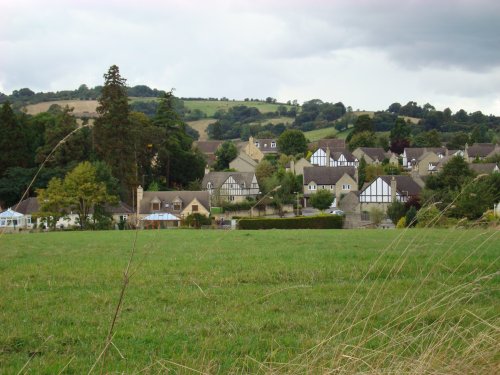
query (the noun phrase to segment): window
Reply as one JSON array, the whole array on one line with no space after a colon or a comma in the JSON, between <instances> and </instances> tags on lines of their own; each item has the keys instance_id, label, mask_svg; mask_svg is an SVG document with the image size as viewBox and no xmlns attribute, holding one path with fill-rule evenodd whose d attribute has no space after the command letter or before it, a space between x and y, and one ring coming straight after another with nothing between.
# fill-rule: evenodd
<instances>
[{"instance_id":1,"label":"window","mask_svg":"<svg viewBox=\"0 0 500 375\"><path fill-rule=\"evenodd\" d=\"M160 210L160 204L159 202L157 203L152 203L152 209L153 211L157 210L156 211Z\"/></svg>"},{"instance_id":2,"label":"window","mask_svg":"<svg viewBox=\"0 0 500 375\"><path fill-rule=\"evenodd\" d=\"M27 216L26 221L27 224L31 224L32 223L31 220L31 216Z\"/></svg>"},{"instance_id":3,"label":"window","mask_svg":"<svg viewBox=\"0 0 500 375\"><path fill-rule=\"evenodd\" d=\"M198 205L192 205L192 212L198 212Z\"/></svg>"},{"instance_id":4,"label":"window","mask_svg":"<svg viewBox=\"0 0 500 375\"><path fill-rule=\"evenodd\" d=\"M309 190L316 190L316 185L315 184L311 184L308 186Z\"/></svg>"},{"instance_id":5,"label":"window","mask_svg":"<svg viewBox=\"0 0 500 375\"><path fill-rule=\"evenodd\" d=\"M126 215L120 215L119 218L120 222L126 222L128 218L128 215L124 214Z\"/></svg>"},{"instance_id":6,"label":"window","mask_svg":"<svg viewBox=\"0 0 500 375\"><path fill-rule=\"evenodd\" d=\"M177 202L174 202L173 205L173 210L176 211L180 211L181 209L181 205L182 207L181 203Z\"/></svg>"},{"instance_id":7,"label":"window","mask_svg":"<svg viewBox=\"0 0 500 375\"><path fill-rule=\"evenodd\" d=\"M271 148L276 148L276 142L272 141L271 144Z\"/></svg>"},{"instance_id":8,"label":"window","mask_svg":"<svg viewBox=\"0 0 500 375\"><path fill-rule=\"evenodd\" d=\"M234 201L235 199L235 197L234 196L230 196L228 197L229 201Z\"/></svg>"},{"instance_id":9,"label":"window","mask_svg":"<svg viewBox=\"0 0 500 375\"><path fill-rule=\"evenodd\" d=\"M351 185L349 184L343 184L342 187L343 190L349 190L351 189Z\"/></svg>"},{"instance_id":10,"label":"window","mask_svg":"<svg viewBox=\"0 0 500 375\"><path fill-rule=\"evenodd\" d=\"M260 146L259 142L255 142L255 146L258 148L260 148Z\"/></svg>"},{"instance_id":11,"label":"window","mask_svg":"<svg viewBox=\"0 0 500 375\"><path fill-rule=\"evenodd\" d=\"M6 225L6 221L5 220L1 220L0 222L0 226L5 226Z\"/></svg>"},{"instance_id":12,"label":"window","mask_svg":"<svg viewBox=\"0 0 500 375\"><path fill-rule=\"evenodd\" d=\"M212 182L208 182L207 185L207 189L209 190L213 189L213 185Z\"/></svg>"}]
</instances>

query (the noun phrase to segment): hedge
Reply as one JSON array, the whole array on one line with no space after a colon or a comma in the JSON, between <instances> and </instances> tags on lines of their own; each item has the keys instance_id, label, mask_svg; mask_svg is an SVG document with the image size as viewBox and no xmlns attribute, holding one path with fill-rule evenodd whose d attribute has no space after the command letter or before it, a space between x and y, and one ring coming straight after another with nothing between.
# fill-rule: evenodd
<instances>
[{"instance_id":1,"label":"hedge","mask_svg":"<svg viewBox=\"0 0 500 375\"><path fill-rule=\"evenodd\" d=\"M282 218L255 218L241 219L238 224L240 229L252 230L261 229L340 229L343 225L343 217L335 215L304 217Z\"/></svg>"}]
</instances>

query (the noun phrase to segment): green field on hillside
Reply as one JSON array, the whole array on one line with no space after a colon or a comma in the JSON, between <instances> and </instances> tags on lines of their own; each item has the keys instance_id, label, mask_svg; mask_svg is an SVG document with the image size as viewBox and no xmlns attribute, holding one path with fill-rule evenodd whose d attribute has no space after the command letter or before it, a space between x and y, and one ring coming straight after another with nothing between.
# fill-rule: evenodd
<instances>
[{"instance_id":1,"label":"green field on hillside","mask_svg":"<svg viewBox=\"0 0 500 375\"><path fill-rule=\"evenodd\" d=\"M242 106L253 107L258 108L261 113L275 112L281 104L276 104L261 102L237 101L224 101L184 100L184 106L192 110L198 109L205 113L208 117L212 117L216 111L221 110L227 110L232 107L238 106ZM291 106L285 106L290 110Z\"/></svg>"},{"instance_id":2,"label":"green field on hillside","mask_svg":"<svg viewBox=\"0 0 500 375\"><path fill-rule=\"evenodd\" d=\"M333 127L329 127L327 128L317 129L312 131L304 132L304 134L308 140L312 142L327 138L334 136L341 139L345 139L349 133L349 130L345 130L341 132L339 132Z\"/></svg>"},{"instance_id":3,"label":"green field on hillside","mask_svg":"<svg viewBox=\"0 0 500 375\"><path fill-rule=\"evenodd\" d=\"M173 373L429 373L491 374L497 369L500 315L499 232L487 230L359 230L229 231L171 230L138 232L136 252L131 264L132 274L107 355L101 356L120 293L124 273L135 238L134 231L76 232L7 235L0 236L0 319L2 330L0 337L0 367L3 373L17 373L22 369L31 373L88 373L93 367L93 373Z\"/></svg>"}]
</instances>

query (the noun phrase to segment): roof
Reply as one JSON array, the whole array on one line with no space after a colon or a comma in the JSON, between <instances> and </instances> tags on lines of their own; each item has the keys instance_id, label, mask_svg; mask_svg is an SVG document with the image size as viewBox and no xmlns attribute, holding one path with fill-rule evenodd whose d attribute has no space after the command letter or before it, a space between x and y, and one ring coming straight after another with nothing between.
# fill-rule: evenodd
<instances>
[{"instance_id":1,"label":"roof","mask_svg":"<svg viewBox=\"0 0 500 375\"><path fill-rule=\"evenodd\" d=\"M361 151L372 159L374 160L378 159L381 162L385 159L391 156L387 155L383 148L369 147L358 147Z\"/></svg>"},{"instance_id":2,"label":"roof","mask_svg":"<svg viewBox=\"0 0 500 375\"><path fill-rule=\"evenodd\" d=\"M147 216L141 219L141 220L148 221L179 221L180 219L176 216L169 213L155 213Z\"/></svg>"},{"instance_id":3,"label":"roof","mask_svg":"<svg viewBox=\"0 0 500 375\"><path fill-rule=\"evenodd\" d=\"M330 139L322 139L318 141L318 148L325 148L325 150L328 146L330 149L344 149L346 148L346 144L344 139L341 139L334 138Z\"/></svg>"},{"instance_id":4,"label":"roof","mask_svg":"<svg viewBox=\"0 0 500 375\"><path fill-rule=\"evenodd\" d=\"M479 174L488 174L494 172L495 168L499 168L498 167L496 163L471 163L473 164L469 164L469 168L475 172Z\"/></svg>"},{"instance_id":5,"label":"roof","mask_svg":"<svg viewBox=\"0 0 500 375\"><path fill-rule=\"evenodd\" d=\"M218 140L213 140L209 141L197 141L195 145L196 148L200 151L205 154L214 154L217 149L224 141Z\"/></svg>"},{"instance_id":6,"label":"roof","mask_svg":"<svg viewBox=\"0 0 500 375\"><path fill-rule=\"evenodd\" d=\"M403 195L415 196L419 194L421 190L420 186L411 176L403 175L385 175L383 176L378 176L390 186L393 177L396 181L396 188L397 192Z\"/></svg>"},{"instance_id":7,"label":"roof","mask_svg":"<svg viewBox=\"0 0 500 375\"><path fill-rule=\"evenodd\" d=\"M230 165L234 162L239 159L240 160L247 163L248 164L253 167L257 166L258 163L248 155L245 152L241 151L238 156L230 162Z\"/></svg>"},{"instance_id":8,"label":"roof","mask_svg":"<svg viewBox=\"0 0 500 375\"><path fill-rule=\"evenodd\" d=\"M30 197L23 200L13 207L15 211L19 212L25 215L34 213L39 211L39 206L38 201L36 197Z\"/></svg>"},{"instance_id":9,"label":"roof","mask_svg":"<svg viewBox=\"0 0 500 375\"><path fill-rule=\"evenodd\" d=\"M25 216L21 213L14 211L10 208L0 213L0 218L17 218Z\"/></svg>"},{"instance_id":10,"label":"roof","mask_svg":"<svg viewBox=\"0 0 500 375\"><path fill-rule=\"evenodd\" d=\"M311 167L305 167L303 177L304 181L304 185L308 185L312 181L319 185L335 185L342 176L347 173L349 175L353 178L355 178L355 174L356 172L354 167L322 167L315 166Z\"/></svg>"},{"instance_id":11,"label":"roof","mask_svg":"<svg viewBox=\"0 0 500 375\"><path fill-rule=\"evenodd\" d=\"M210 181L215 189L220 188L227 179L232 176L235 181L240 185L244 183L246 188L250 188L255 174L254 172L210 172L205 175L202 182L202 186L205 187Z\"/></svg>"},{"instance_id":12,"label":"roof","mask_svg":"<svg viewBox=\"0 0 500 375\"><path fill-rule=\"evenodd\" d=\"M425 147L421 148L405 148L404 151L408 160L410 161L414 159L417 160L422 157L425 153L432 152L439 154L446 155L446 148L442 147L432 148L434 147Z\"/></svg>"},{"instance_id":13,"label":"roof","mask_svg":"<svg viewBox=\"0 0 500 375\"><path fill-rule=\"evenodd\" d=\"M351 152L346 149L342 149L337 151L331 152L331 157L335 160L339 160L340 156L343 154L347 162L353 162L357 161L357 159Z\"/></svg>"},{"instance_id":14,"label":"roof","mask_svg":"<svg viewBox=\"0 0 500 375\"><path fill-rule=\"evenodd\" d=\"M115 205L105 204L105 211L111 214L132 214L134 213L134 209L129 205L124 202L120 201Z\"/></svg>"},{"instance_id":15,"label":"roof","mask_svg":"<svg viewBox=\"0 0 500 375\"><path fill-rule=\"evenodd\" d=\"M488 143L475 143L471 146L467 147L467 153L469 157L482 157L482 158L486 157L491 153L494 151L497 146L496 144Z\"/></svg>"},{"instance_id":16,"label":"roof","mask_svg":"<svg viewBox=\"0 0 500 375\"><path fill-rule=\"evenodd\" d=\"M25 215L30 215L40 211L40 208L37 197L31 197L21 201L18 205L14 206L15 210ZM120 201L115 205L113 205L106 203L105 205L105 209L107 213L114 214L130 214L134 213L134 209L130 206L124 202ZM90 213L93 213L93 210L90 210Z\"/></svg>"},{"instance_id":17,"label":"roof","mask_svg":"<svg viewBox=\"0 0 500 375\"><path fill-rule=\"evenodd\" d=\"M260 139L253 139L254 143L258 142L259 144L258 148L261 152L266 153L277 153L278 151L277 140L275 139L262 138ZM271 143L275 142L276 147L271 147Z\"/></svg>"},{"instance_id":18,"label":"roof","mask_svg":"<svg viewBox=\"0 0 500 375\"><path fill-rule=\"evenodd\" d=\"M209 211L210 207L209 200L209 193L206 191L143 191L143 198L140 203L140 213L144 214L152 212L151 207L151 202L154 201L160 203L160 210L157 211L162 213L172 212L173 208L172 202L181 200L183 204L182 210L183 208L195 199Z\"/></svg>"}]
</instances>

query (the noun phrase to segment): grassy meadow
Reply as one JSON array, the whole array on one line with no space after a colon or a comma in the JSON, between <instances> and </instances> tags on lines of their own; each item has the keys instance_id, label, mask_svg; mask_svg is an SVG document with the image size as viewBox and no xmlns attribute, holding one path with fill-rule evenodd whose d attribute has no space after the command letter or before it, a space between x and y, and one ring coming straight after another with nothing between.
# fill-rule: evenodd
<instances>
[{"instance_id":1,"label":"grassy meadow","mask_svg":"<svg viewBox=\"0 0 500 375\"><path fill-rule=\"evenodd\" d=\"M131 276L106 355L102 355L110 325L119 299L123 276L136 236L134 231L76 232L7 235L0 236L0 365L1 373L132 373L223 373L432 373L489 374L498 369L500 358L498 351L500 314L499 272L500 232L488 230L415 230L402 231L365 230L227 231L171 230L137 232L136 251L131 263Z\"/></svg>"}]
</instances>

